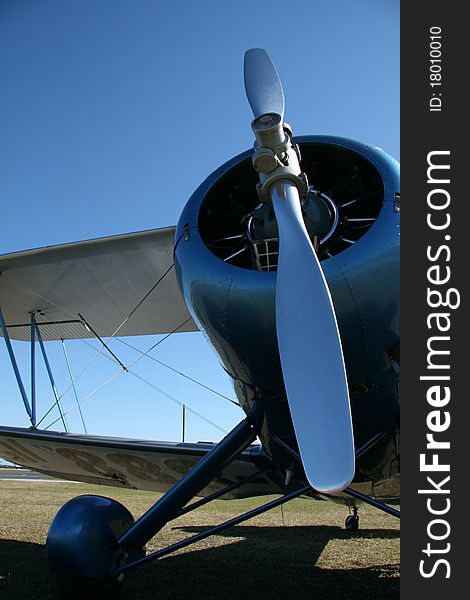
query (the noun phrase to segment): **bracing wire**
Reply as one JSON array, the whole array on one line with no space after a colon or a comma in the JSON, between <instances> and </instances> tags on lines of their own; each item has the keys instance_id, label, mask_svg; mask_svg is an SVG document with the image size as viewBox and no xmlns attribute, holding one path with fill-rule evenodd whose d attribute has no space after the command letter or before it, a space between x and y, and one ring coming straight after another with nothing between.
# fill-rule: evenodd
<instances>
[{"instance_id":1,"label":"bracing wire","mask_svg":"<svg viewBox=\"0 0 470 600\"><path fill-rule=\"evenodd\" d=\"M113 355L117 362L123 369L116 373L97 388L91 392L81 400L79 400L76 392L75 383L85 372L108 345L103 343L102 347L98 350L83 340L82 341L95 350L95 354L75 378L71 378L71 383L59 397L59 401L70 389L74 389L76 400L76 404L64 414L67 414L78 407L85 430L81 408L81 404L91 397L125 371L139 360L145 356L172 371L213 393L225 399L231 403L240 406L237 402L191 377L155 358L150 355L151 351L191 320L191 317L189 318L154 344L145 352L139 349L119 338L115 337L119 331L158 286L175 265L173 263L146 293L130 312L113 333L108 340L108 344L111 339L115 339L140 353L139 357L130 363L128 367L125 367L122 362ZM224 429L194 410L135 373L130 372L135 376L165 396L224 433L227 433ZM53 409L55 405L46 412L37 425L38 426L43 422ZM43 299L69 313L65 308L58 305L51 300L41 296ZM84 325L90 327L82 316L79 315ZM56 423L57 419L44 428L47 429ZM93 334L100 339L98 335L91 329ZM70 366L68 365L70 375ZM30 290L33 293L38 294Z\"/></svg>"},{"instance_id":2,"label":"bracing wire","mask_svg":"<svg viewBox=\"0 0 470 600\"><path fill-rule=\"evenodd\" d=\"M153 389L180 406L184 408L189 412L211 425L226 435L227 431L197 411L196 411L163 390L159 388L143 377L139 375L130 369L131 366L141 359L143 356L142 354L129 364L127 368L127 372L148 385ZM113 380L126 371L122 369L121 370L112 375L111 377L82 399L74 406L64 413L65 415L73 411L91 397ZM52 427L59 419L57 419L50 423L45 429ZM82 340L84 344L94 349L96 349L93 346L84 340ZM115 362L110 356L102 355L113 363Z\"/></svg>"},{"instance_id":3,"label":"bracing wire","mask_svg":"<svg viewBox=\"0 0 470 600\"><path fill-rule=\"evenodd\" d=\"M74 394L77 402L80 415L85 434L88 434L81 408L79 404L79 400L72 372L66 349L64 340L62 338L61 342L64 355L68 371L71 381L73 385Z\"/></svg>"},{"instance_id":4,"label":"bracing wire","mask_svg":"<svg viewBox=\"0 0 470 600\"><path fill-rule=\"evenodd\" d=\"M118 372L81 400L82 403L101 389L113 380L118 376L127 370L134 364L144 357L141 355L129 364L128 367L123 368ZM192 319L190 317L154 344L147 350L148 353L164 341L171 335L181 328ZM45 414L38 423L37 427L41 424L53 409L55 405L55 403ZM73 383L77 381L76 377L74 381L69 387L69 390L73 385ZM53 425L58 420L56 420L47 427L49 427ZM95 357L101 353L101 350L95 354ZM68 414L72 409L68 409L70 410L63 414Z\"/></svg>"},{"instance_id":5,"label":"bracing wire","mask_svg":"<svg viewBox=\"0 0 470 600\"><path fill-rule=\"evenodd\" d=\"M201 382L178 370L168 365L162 361L152 356L147 352L141 350L131 344L120 338L114 338L118 341L130 348L141 354L146 356L153 361L201 387L227 400L231 403L237 406L240 406L238 402L206 385Z\"/></svg>"},{"instance_id":6,"label":"bracing wire","mask_svg":"<svg viewBox=\"0 0 470 600\"><path fill-rule=\"evenodd\" d=\"M112 339L147 298L157 287L171 270L174 266L174 262L170 266L157 281L148 291L130 312L127 316L121 323L110 337ZM25 288L26 290L65 312L75 319L75 315L63 307L59 305L50 299L45 297L29 288ZM75 384L81 376L86 372L91 365L102 352L105 346L102 346L95 354L74 379ZM59 397L60 401L72 388L72 384L70 384ZM51 409L50 409L37 425L39 425L49 413Z\"/></svg>"}]
</instances>

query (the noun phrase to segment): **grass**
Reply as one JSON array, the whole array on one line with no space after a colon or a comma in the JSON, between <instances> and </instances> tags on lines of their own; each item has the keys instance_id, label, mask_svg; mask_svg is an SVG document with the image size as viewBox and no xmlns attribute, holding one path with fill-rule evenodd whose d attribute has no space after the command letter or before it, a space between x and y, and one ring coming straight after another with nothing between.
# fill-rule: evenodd
<instances>
[{"instance_id":1,"label":"grass","mask_svg":"<svg viewBox=\"0 0 470 600\"><path fill-rule=\"evenodd\" d=\"M297 499L284 506L283 512L278 508L225 532L142 567L127 577L121 600L240 599L291 599L340 600L399 599L399 521L370 507L360 508L360 530L356 533L345 532L344 521L347 511L346 507L327 502L316 502L306 499ZM137 518L156 500L156 494L78 484L0 481L0 595L2 599L55 599L55 588L46 565L44 545L49 524L60 507L75 495L90 493L113 497L127 506ZM148 551L161 548L250 509L269 499L257 499L231 501L215 501L168 524L147 546Z\"/></svg>"}]
</instances>

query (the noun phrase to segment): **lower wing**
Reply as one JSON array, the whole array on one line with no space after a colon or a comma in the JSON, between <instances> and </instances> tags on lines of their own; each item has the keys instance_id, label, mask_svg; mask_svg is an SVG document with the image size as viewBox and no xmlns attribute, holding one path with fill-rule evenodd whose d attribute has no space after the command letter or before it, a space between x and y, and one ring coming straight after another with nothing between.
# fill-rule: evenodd
<instances>
[{"instance_id":1,"label":"lower wing","mask_svg":"<svg viewBox=\"0 0 470 600\"><path fill-rule=\"evenodd\" d=\"M213 443L184 443L147 441L118 438L71 434L10 427L0 427L0 456L14 463L54 477L76 481L119 487L160 492L166 492L205 455L212 449ZM221 472L211 484L200 492L199 496L205 496L254 474L259 469L254 462L260 446L251 446ZM261 473L255 479L225 495L225 499L266 495L279 493L279 488Z\"/></svg>"}]
</instances>

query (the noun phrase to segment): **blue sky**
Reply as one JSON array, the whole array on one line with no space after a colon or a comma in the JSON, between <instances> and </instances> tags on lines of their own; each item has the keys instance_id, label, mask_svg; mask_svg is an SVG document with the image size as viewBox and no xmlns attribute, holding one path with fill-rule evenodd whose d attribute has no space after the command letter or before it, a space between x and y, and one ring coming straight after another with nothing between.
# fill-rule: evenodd
<instances>
[{"instance_id":1,"label":"blue sky","mask_svg":"<svg viewBox=\"0 0 470 600\"><path fill-rule=\"evenodd\" d=\"M242 0L234 4L212 0L167 2L154 0L3 0L0 4L0 253L176 224L181 210L195 188L221 163L252 146L251 115L243 90L243 54L250 47L266 47L282 78L286 97L286 119L298 134L331 134L354 138L377 145L399 159L399 0L270 1ZM82 405L89 433L174 440L181 438L181 408L132 375L120 375ZM134 366L136 373L228 431L241 417L241 410L144 357ZM153 353L154 357L233 398L230 382L201 334L178 334L163 342ZM29 426L3 344L0 339L0 424ZM77 382L79 397L84 397L119 370L101 355ZM188 440L217 440L223 432L188 413L187 430ZM60 344L47 344L60 392L70 384ZM81 341L67 343L74 374L78 374L94 353ZM42 364L38 371L38 413L43 414L54 402ZM28 344L14 344L27 387L29 383ZM116 340L112 348L126 364L139 356ZM156 341L153 337L126 340L142 349L147 349ZM70 429L81 432L81 424L76 410L69 414ZM72 407L75 400L71 391L63 397L64 408ZM57 418L53 412L43 426Z\"/></svg>"}]
</instances>

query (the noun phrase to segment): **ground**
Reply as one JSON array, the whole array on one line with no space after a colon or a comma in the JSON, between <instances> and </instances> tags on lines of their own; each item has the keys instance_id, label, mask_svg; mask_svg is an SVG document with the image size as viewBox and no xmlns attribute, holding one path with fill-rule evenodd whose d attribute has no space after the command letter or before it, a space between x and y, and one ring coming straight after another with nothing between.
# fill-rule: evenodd
<instances>
[{"instance_id":1,"label":"ground","mask_svg":"<svg viewBox=\"0 0 470 600\"><path fill-rule=\"evenodd\" d=\"M370 507L360 508L360 530L356 533L345 532L344 523L348 508L331 503L298 499L236 527L140 568L126 578L121 600L153 599L157 600L270 599L358 600L399 599L399 521ZM4 600L33 598L37 600L55 599L55 586L46 566L44 545L49 524L60 507L69 499L80 494L99 494L115 498L129 508L137 518L156 500L157 494L69 483L0 481L0 597ZM234 516L273 498L215 502L171 522L147 546L151 552Z\"/></svg>"}]
</instances>

